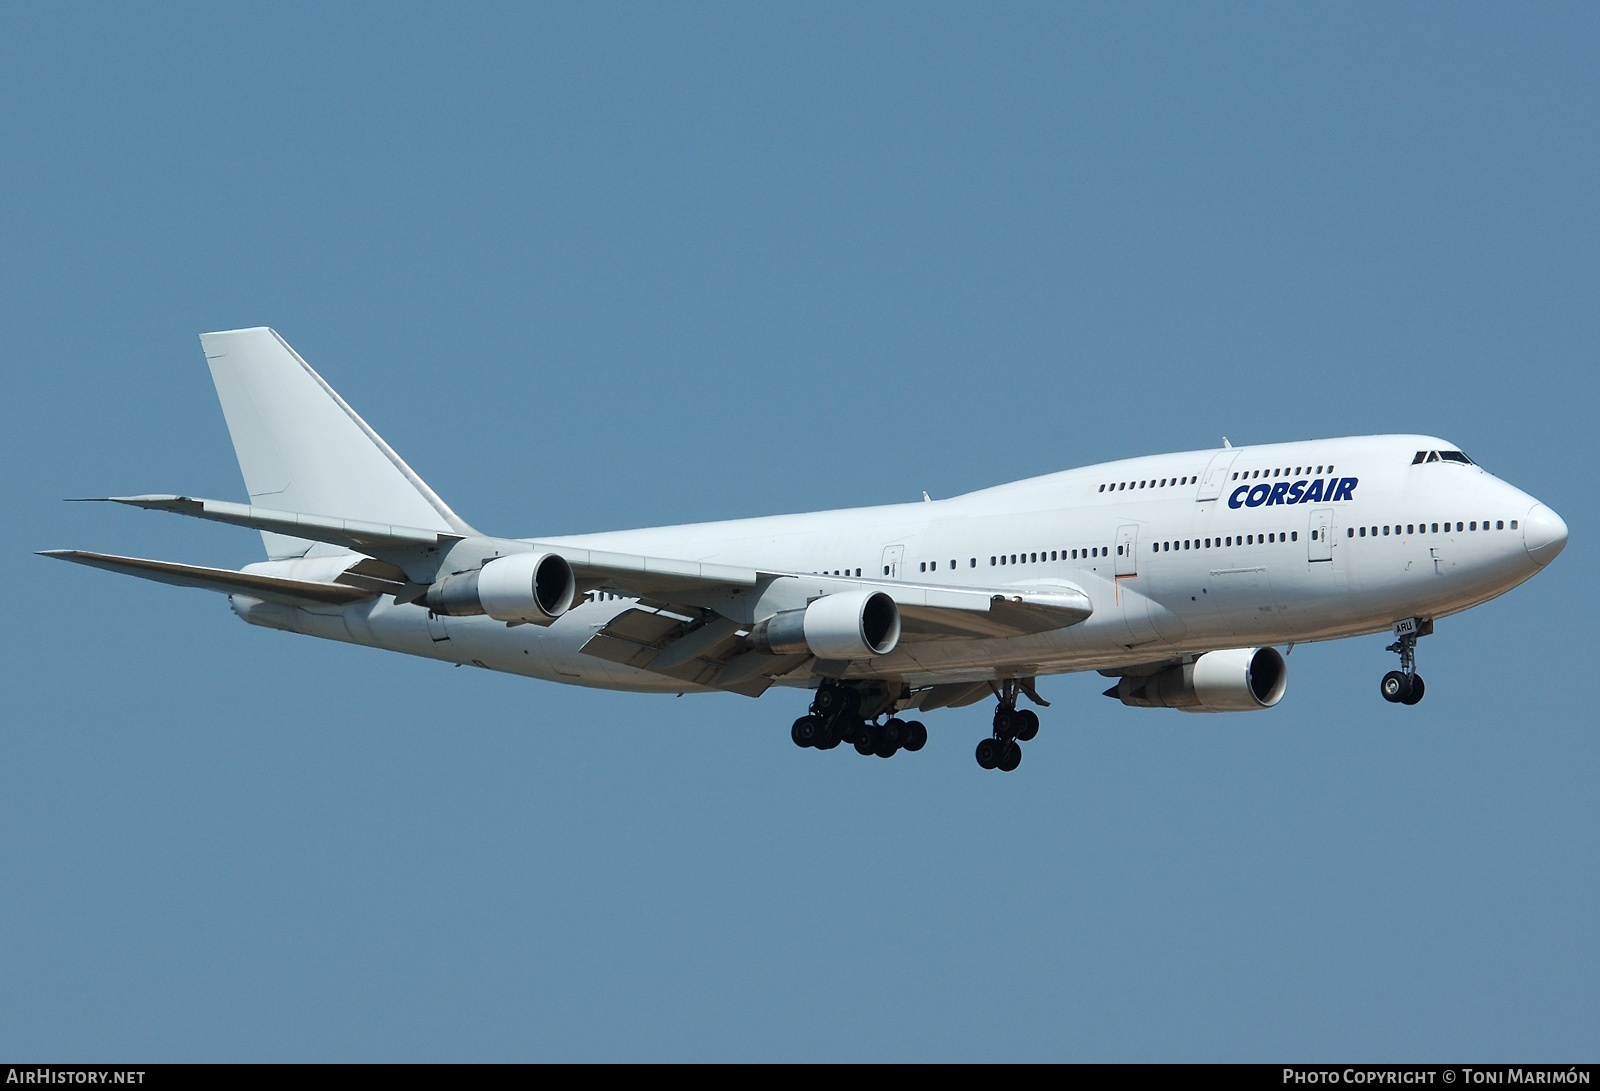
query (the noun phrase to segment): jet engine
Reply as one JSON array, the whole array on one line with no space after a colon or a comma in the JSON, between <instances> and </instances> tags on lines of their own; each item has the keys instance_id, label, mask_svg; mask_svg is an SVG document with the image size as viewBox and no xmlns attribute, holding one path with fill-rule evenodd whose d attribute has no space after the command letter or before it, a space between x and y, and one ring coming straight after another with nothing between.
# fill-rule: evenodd
<instances>
[{"instance_id":1,"label":"jet engine","mask_svg":"<svg viewBox=\"0 0 1600 1091\"><path fill-rule=\"evenodd\" d=\"M828 595L811 602L805 609L782 612L756 624L749 635L750 642L759 650L777 655L808 653L820 659L849 660L886 655L896 648L901 632L900 614L892 597L883 591L863 591Z\"/></svg>"},{"instance_id":2,"label":"jet engine","mask_svg":"<svg viewBox=\"0 0 1600 1091\"><path fill-rule=\"evenodd\" d=\"M1104 693L1130 706L1172 708L1195 712L1250 711L1273 707L1286 691L1287 667L1284 658L1274 647L1214 651L1203 653L1192 662L1170 667L1150 676L1125 676Z\"/></svg>"},{"instance_id":3,"label":"jet engine","mask_svg":"<svg viewBox=\"0 0 1600 1091\"><path fill-rule=\"evenodd\" d=\"M507 623L527 622L547 626L565 613L571 606L576 594L576 577L567 561L557 554L538 554L529 552L489 560L480 569L446 577L429 587L425 603L434 613L447 616L485 615Z\"/></svg>"}]
</instances>

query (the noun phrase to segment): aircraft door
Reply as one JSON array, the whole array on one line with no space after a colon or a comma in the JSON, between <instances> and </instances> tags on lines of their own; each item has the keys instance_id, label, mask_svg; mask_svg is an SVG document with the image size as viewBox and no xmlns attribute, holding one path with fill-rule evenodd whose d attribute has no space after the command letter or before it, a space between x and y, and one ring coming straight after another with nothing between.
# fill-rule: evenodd
<instances>
[{"instance_id":1,"label":"aircraft door","mask_svg":"<svg viewBox=\"0 0 1600 1091\"><path fill-rule=\"evenodd\" d=\"M1137 525L1125 525L1118 528L1115 561L1115 576L1133 576L1137 574Z\"/></svg>"},{"instance_id":2,"label":"aircraft door","mask_svg":"<svg viewBox=\"0 0 1600 1091\"><path fill-rule=\"evenodd\" d=\"M1239 451L1228 447L1213 457L1202 477L1196 499L1203 502L1217 499L1229 479L1229 472L1232 465L1239 455Z\"/></svg>"},{"instance_id":3,"label":"aircraft door","mask_svg":"<svg viewBox=\"0 0 1600 1091\"><path fill-rule=\"evenodd\" d=\"M1312 562L1332 561L1332 509L1321 509L1311 513L1309 519L1308 542L1308 559Z\"/></svg>"},{"instance_id":4,"label":"aircraft door","mask_svg":"<svg viewBox=\"0 0 1600 1091\"><path fill-rule=\"evenodd\" d=\"M890 579L900 579L904 550L904 545L891 545L884 548L882 560L882 575Z\"/></svg>"}]
</instances>

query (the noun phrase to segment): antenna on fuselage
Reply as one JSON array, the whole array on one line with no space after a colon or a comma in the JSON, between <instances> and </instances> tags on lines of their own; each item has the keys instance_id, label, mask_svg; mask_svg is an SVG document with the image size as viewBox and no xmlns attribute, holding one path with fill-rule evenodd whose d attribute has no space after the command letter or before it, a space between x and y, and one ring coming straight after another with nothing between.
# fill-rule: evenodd
<instances>
[{"instance_id":1,"label":"antenna on fuselage","mask_svg":"<svg viewBox=\"0 0 1600 1091\"><path fill-rule=\"evenodd\" d=\"M1224 435L1222 438L1223 447L1226 449L1231 449L1232 446L1228 438Z\"/></svg>"}]
</instances>

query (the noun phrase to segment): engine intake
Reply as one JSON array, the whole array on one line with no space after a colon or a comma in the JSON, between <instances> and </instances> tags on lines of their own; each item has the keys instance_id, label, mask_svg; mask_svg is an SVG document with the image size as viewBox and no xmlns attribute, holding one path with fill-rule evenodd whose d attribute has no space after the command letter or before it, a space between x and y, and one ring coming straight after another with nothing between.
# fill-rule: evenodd
<instances>
[{"instance_id":1,"label":"engine intake","mask_svg":"<svg viewBox=\"0 0 1600 1091\"><path fill-rule=\"evenodd\" d=\"M571 606L576 594L576 581L570 565L560 555L522 553L491 560L477 570L450 576L436 582L428 590L425 603L434 613L447 616L468 616L485 615L503 622L525 622L548 625L565 613Z\"/></svg>"},{"instance_id":2,"label":"engine intake","mask_svg":"<svg viewBox=\"0 0 1600 1091\"><path fill-rule=\"evenodd\" d=\"M887 655L896 648L901 632L901 618L893 598L883 591L864 591L827 595L812 602L805 609L782 612L755 625L748 638L757 649L775 655L809 653L820 659L849 660Z\"/></svg>"},{"instance_id":3,"label":"engine intake","mask_svg":"<svg viewBox=\"0 0 1600 1091\"><path fill-rule=\"evenodd\" d=\"M1286 692L1287 668L1284 658L1272 647L1214 651L1202 654L1191 663L1170 667L1152 676L1122 678L1104 693L1128 706L1174 708L1197 712L1250 711L1273 707Z\"/></svg>"}]
</instances>

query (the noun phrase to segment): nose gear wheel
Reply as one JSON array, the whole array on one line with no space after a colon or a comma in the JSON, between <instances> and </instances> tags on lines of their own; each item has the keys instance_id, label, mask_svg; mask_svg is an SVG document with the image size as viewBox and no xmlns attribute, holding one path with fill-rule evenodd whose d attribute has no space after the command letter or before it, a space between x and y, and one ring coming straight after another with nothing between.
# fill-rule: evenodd
<instances>
[{"instance_id":1,"label":"nose gear wheel","mask_svg":"<svg viewBox=\"0 0 1600 1091\"><path fill-rule=\"evenodd\" d=\"M1384 699L1391 703L1414 705L1421 701L1426 689L1424 681L1415 668L1415 649L1417 639L1432 633L1434 626L1431 620L1409 618L1397 623L1394 628L1396 640L1385 649L1400 655L1401 669L1387 672L1380 682L1380 692Z\"/></svg>"}]
</instances>

